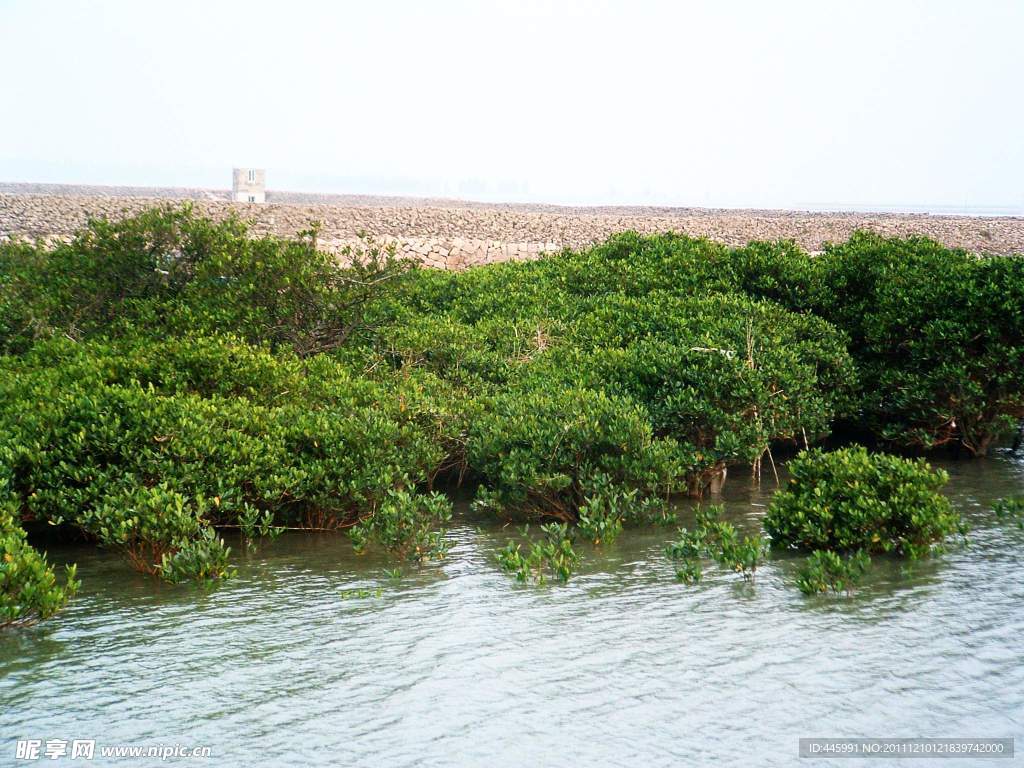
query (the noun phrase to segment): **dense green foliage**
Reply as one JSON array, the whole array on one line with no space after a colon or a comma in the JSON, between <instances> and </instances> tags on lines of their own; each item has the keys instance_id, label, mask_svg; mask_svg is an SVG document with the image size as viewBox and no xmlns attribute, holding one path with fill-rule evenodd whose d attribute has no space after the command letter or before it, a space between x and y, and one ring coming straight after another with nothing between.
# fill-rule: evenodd
<instances>
[{"instance_id":1,"label":"dense green foliage","mask_svg":"<svg viewBox=\"0 0 1024 768\"><path fill-rule=\"evenodd\" d=\"M887 443L930 450L943 445L959 446L974 455L984 455L995 441L1011 432L1024 415L1024 259L1013 257L983 257L947 248L925 238L887 238L861 231L844 244L830 246L821 257L809 260L785 248L768 257L766 245L749 247L751 268L744 285L752 294L769 297L796 311L809 310L845 330L860 378L856 408L848 415Z\"/></svg>"},{"instance_id":2,"label":"dense green foliage","mask_svg":"<svg viewBox=\"0 0 1024 768\"><path fill-rule=\"evenodd\" d=\"M228 549L210 526L239 526L246 535L275 532L281 524L317 528L353 528L363 547L373 540L419 560L441 552L434 532L422 533L423 522L444 522L448 504L426 496L401 513L400 495L421 485L444 457L422 385L407 378L370 379L345 359L342 348L358 351L373 322L369 299L379 300L385 285L404 276L409 267L371 246L341 266L306 240L251 239L238 221L214 224L183 211L157 210L118 224L96 222L71 243L51 249L15 244L0 249L5 267L0 344L9 354L0 359L0 444L19 516L76 527L102 544L122 549L137 568L174 581L229 576Z\"/></svg>"},{"instance_id":3,"label":"dense green foliage","mask_svg":"<svg viewBox=\"0 0 1024 768\"><path fill-rule=\"evenodd\" d=\"M588 389L566 389L552 394L531 390L496 396L492 409L470 431L468 461L486 482L479 493L476 505L502 512L555 517L570 523L576 521L582 510L597 532L600 518L637 514L644 506L635 498L638 491L648 494L670 491L679 474L675 444L655 439L640 406L626 400Z\"/></svg>"},{"instance_id":4,"label":"dense green foliage","mask_svg":"<svg viewBox=\"0 0 1024 768\"><path fill-rule=\"evenodd\" d=\"M817 449L801 453L788 464L791 476L787 486L773 496L764 524L775 545L809 551L820 550L849 553L861 550L868 553L893 552L914 558L926 555L932 547L950 535L964 530L960 515L939 492L949 478L944 471L932 469L923 459L911 460L884 454L873 454L857 446L825 453Z\"/></svg>"},{"instance_id":5,"label":"dense green foliage","mask_svg":"<svg viewBox=\"0 0 1024 768\"><path fill-rule=\"evenodd\" d=\"M305 366L288 354L273 355L229 339L177 340L132 346L57 341L41 344L23 357L9 361L0 384L0 398L7 406L4 424L16 491L25 515L57 524L73 523L105 544L122 547L139 569L157 572L164 556L199 536L205 524L234 523L252 507L271 512L277 521L317 528L347 528L391 500L395 491L421 482L442 456L410 409L402 411L395 392L353 378L327 358ZM212 372L200 364L212 344L222 363ZM196 370L175 364L175 355L189 356ZM213 555L217 545L208 543L203 551Z\"/></svg>"},{"instance_id":6,"label":"dense green foliage","mask_svg":"<svg viewBox=\"0 0 1024 768\"><path fill-rule=\"evenodd\" d=\"M979 455L1024 415L1024 260L973 257L920 239L888 240L862 233L814 258L790 243L755 243L740 249L674 234L646 237L626 232L590 249L453 273L416 268L371 243L340 258L317 251L315 228L292 240L253 236L238 220L214 223L183 209L160 208L117 223L94 221L66 245L0 243L0 477L9 478L10 517L72 528L102 545L121 549L137 568L173 580L218 578L232 572L219 528L239 528L247 541L290 527L349 531L357 550L381 546L403 559L419 562L444 556L451 503L434 489L468 482L478 508L506 518L559 521L596 543L612 542L625 525L669 520L673 494L699 495L732 465L758 463L773 446L809 447L841 420L872 431L882 440L927 448L956 443ZM874 544L915 551L949 526L937 505L925 524L903 521ZM759 562L760 543L734 540L716 527L715 557L746 574ZM852 544L802 524L793 528L798 544L816 547ZM573 559L549 535L536 556L559 573Z\"/></svg>"},{"instance_id":7,"label":"dense green foliage","mask_svg":"<svg viewBox=\"0 0 1024 768\"><path fill-rule=\"evenodd\" d=\"M6 480L0 478L0 627L17 624L26 624L49 617L61 609L79 588L74 565L67 568L64 583L59 583L45 556L28 544L25 533L16 516L16 506L6 487Z\"/></svg>"}]
</instances>

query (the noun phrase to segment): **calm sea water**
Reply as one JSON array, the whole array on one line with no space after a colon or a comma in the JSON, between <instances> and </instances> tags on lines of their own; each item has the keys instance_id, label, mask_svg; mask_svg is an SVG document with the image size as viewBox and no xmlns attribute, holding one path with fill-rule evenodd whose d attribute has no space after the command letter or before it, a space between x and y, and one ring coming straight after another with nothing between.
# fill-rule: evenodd
<instances>
[{"instance_id":1,"label":"calm sea water","mask_svg":"<svg viewBox=\"0 0 1024 768\"><path fill-rule=\"evenodd\" d=\"M212 749L207 765L516 766L588 766L789 765L796 762L799 737L1016 737L1018 751L1024 747L1024 531L996 523L989 510L992 499L1024 491L1024 460L1004 453L988 460L945 465L953 476L949 493L974 525L971 544L905 570L895 561L878 562L864 587L852 598L804 598L793 585L797 559L774 559L747 585L732 574L710 569L699 586L677 585L661 550L674 530L629 531L611 548L582 547L585 565L569 584L537 588L517 584L496 569L493 556L511 532L463 513L452 528L453 550L443 565L410 570L400 582L389 579L384 558L354 556L346 538L292 533L252 554L238 553L239 577L212 590L165 585L134 573L114 554L72 547L50 550L53 560L77 560L84 590L64 614L43 624L0 635L0 765L28 764L14 759L16 739L96 739L99 745L202 745ZM774 485L731 478L725 491L728 515L743 526L756 529ZM119 760L109 764L155 765L155 760Z\"/></svg>"}]
</instances>

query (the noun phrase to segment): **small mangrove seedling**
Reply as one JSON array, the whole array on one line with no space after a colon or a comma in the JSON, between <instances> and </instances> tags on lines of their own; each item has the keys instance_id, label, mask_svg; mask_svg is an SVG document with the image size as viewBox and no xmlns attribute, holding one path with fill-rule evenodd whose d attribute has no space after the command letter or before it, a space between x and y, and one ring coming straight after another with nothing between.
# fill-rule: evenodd
<instances>
[{"instance_id":1,"label":"small mangrove seedling","mask_svg":"<svg viewBox=\"0 0 1024 768\"><path fill-rule=\"evenodd\" d=\"M1015 521L1019 528L1024 529L1024 496L1012 497L998 500L994 505L993 509L998 519L1003 520Z\"/></svg>"},{"instance_id":2,"label":"small mangrove seedling","mask_svg":"<svg viewBox=\"0 0 1024 768\"><path fill-rule=\"evenodd\" d=\"M719 533L717 546L711 551L711 556L719 565L730 568L734 571L742 575L744 579L752 579L758 567L763 561L768 549L768 545L765 539L759 534L752 536L745 536L741 539L733 525L726 523L720 523Z\"/></svg>"},{"instance_id":3,"label":"small mangrove seedling","mask_svg":"<svg viewBox=\"0 0 1024 768\"><path fill-rule=\"evenodd\" d=\"M521 544L511 541L497 553L497 559L502 570L512 575L520 582L532 581L538 584L546 583L548 572L553 573L562 583L567 582L571 574L579 564L580 558L573 548L567 524L552 523L541 526L542 538L531 544L528 552L524 556ZM524 536L528 535L529 529L528 525L523 528Z\"/></svg>"},{"instance_id":4,"label":"small mangrove seedling","mask_svg":"<svg viewBox=\"0 0 1024 768\"><path fill-rule=\"evenodd\" d=\"M587 494L579 508L576 528L579 534L596 545L612 543L621 533L625 524L664 524L674 519L668 505L662 497L639 494L636 488L626 488L616 483L607 474L595 473L587 482L594 490Z\"/></svg>"},{"instance_id":5,"label":"small mangrove seedling","mask_svg":"<svg viewBox=\"0 0 1024 768\"><path fill-rule=\"evenodd\" d=\"M676 578L681 582L688 585L692 585L700 582L702 578L702 570L699 561L695 560L684 560L676 569Z\"/></svg>"},{"instance_id":6,"label":"small mangrove seedling","mask_svg":"<svg viewBox=\"0 0 1024 768\"><path fill-rule=\"evenodd\" d=\"M694 531L689 531L685 528L680 528L680 537L677 541L669 543L666 547L667 558L681 564L676 569L676 578L680 581L687 584L694 584L700 581L702 577L702 569L700 561L705 549L705 532L699 528Z\"/></svg>"},{"instance_id":7,"label":"small mangrove seedling","mask_svg":"<svg viewBox=\"0 0 1024 768\"><path fill-rule=\"evenodd\" d=\"M613 542L623 530L623 515L621 507L634 501L636 494L635 489L617 494L598 493L588 497L580 508L577 523L577 529L585 538L596 544Z\"/></svg>"},{"instance_id":8,"label":"small mangrove seedling","mask_svg":"<svg viewBox=\"0 0 1024 768\"><path fill-rule=\"evenodd\" d=\"M357 553L363 553L370 541L379 542L399 559L420 564L432 560L437 561L443 559L447 553L448 547L444 526L450 521L452 513L452 503L440 493L419 493L402 490L390 490L375 512L350 529L350 537Z\"/></svg>"},{"instance_id":9,"label":"small mangrove seedling","mask_svg":"<svg viewBox=\"0 0 1024 768\"><path fill-rule=\"evenodd\" d=\"M697 524L694 530L680 529L680 538L666 547L666 554L669 559L681 563L676 572L677 579L684 583L691 584L698 582L702 575L700 559L707 558L742 575L745 580L753 579L756 570L763 561L768 549L767 543L760 534L741 537L733 524L718 520L723 507L716 505L697 510Z\"/></svg>"},{"instance_id":10,"label":"small mangrove seedling","mask_svg":"<svg viewBox=\"0 0 1024 768\"><path fill-rule=\"evenodd\" d=\"M268 509L261 514L257 507L245 502L239 516L239 525L246 543L247 548L251 550L255 549L257 540L263 538L268 538L272 541L277 539L286 529L282 526L275 526L273 513Z\"/></svg>"},{"instance_id":11,"label":"small mangrove seedling","mask_svg":"<svg viewBox=\"0 0 1024 768\"><path fill-rule=\"evenodd\" d=\"M383 588L370 589L366 588L345 590L340 593L340 597L345 600L352 599L358 599L381 598L384 592Z\"/></svg>"},{"instance_id":12,"label":"small mangrove seedling","mask_svg":"<svg viewBox=\"0 0 1024 768\"><path fill-rule=\"evenodd\" d=\"M203 527L194 537L184 541L171 552L164 553L156 569L158 575L170 583L177 583L192 580L202 583L211 583L215 580L234 577L236 569L229 564L230 549L211 527Z\"/></svg>"},{"instance_id":13,"label":"small mangrove seedling","mask_svg":"<svg viewBox=\"0 0 1024 768\"><path fill-rule=\"evenodd\" d=\"M846 558L830 550L815 550L800 569L797 581L798 588L806 595L822 594L830 591L834 593L851 593L869 567L871 561L867 553L861 549Z\"/></svg>"}]
</instances>

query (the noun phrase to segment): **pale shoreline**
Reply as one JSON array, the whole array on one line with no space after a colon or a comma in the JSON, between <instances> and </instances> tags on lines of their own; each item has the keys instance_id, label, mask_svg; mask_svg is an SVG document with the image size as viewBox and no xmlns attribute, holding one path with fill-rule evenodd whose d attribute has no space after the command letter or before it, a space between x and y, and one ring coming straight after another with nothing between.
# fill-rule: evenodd
<instances>
[{"instance_id":1,"label":"pale shoreline","mask_svg":"<svg viewBox=\"0 0 1024 768\"><path fill-rule=\"evenodd\" d=\"M645 216L673 216L689 214L822 215L937 217L1024 219L1024 208L1017 209L1010 206L978 206L960 207L945 205L928 206L816 204L785 207L702 206L641 204L578 204L474 200L466 198L358 193L324 193L283 190L267 190L267 203L311 206L320 205L343 207L402 207L494 209L539 213L583 214ZM14 182L0 182L0 194L124 198L148 198L164 200L194 200L231 201L229 189Z\"/></svg>"},{"instance_id":2,"label":"pale shoreline","mask_svg":"<svg viewBox=\"0 0 1024 768\"><path fill-rule=\"evenodd\" d=\"M0 183L0 238L66 238L93 217L121 218L155 204L192 201L197 211L217 219L234 214L251 221L254 232L290 236L307 228L312 221L321 221L321 243L328 248L339 248L355 242L362 231L379 240L395 243L401 253L436 267L457 268L484 263L536 257L541 252L586 246L625 229L651 234L671 230L739 246L753 240L792 239L808 251L819 252L827 242L842 242L856 229L868 229L890 236L925 235L946 245L980 253L1024 255L1024 216L971 216L944 214L636 207L568 207L517 203L503 204L440 199L269 192L267 204L231 203L225 190L107 187Z\"/></svg>"}]
</instances>

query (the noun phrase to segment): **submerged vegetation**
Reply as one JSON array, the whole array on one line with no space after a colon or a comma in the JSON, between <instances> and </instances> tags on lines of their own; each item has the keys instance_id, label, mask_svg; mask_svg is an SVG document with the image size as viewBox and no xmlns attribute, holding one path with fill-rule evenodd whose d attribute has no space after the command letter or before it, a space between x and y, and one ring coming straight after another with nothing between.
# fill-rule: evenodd
<instances>
[{"instance_id":1,"label":"submerged vegetation","mask_svg":"<svg viewBox=\"0 0 1024 768\"><path fill-rule=\"evenodd\" d=\"M542 537L531 542L527 551L523 553L521 544L511 541L497 553L497 559L501 568L521 582L531 581L540 584L546 583L549 572L565 583L581 560L573 547L572 536L565 523L551 523L541 526ZM529 525L523 529L523 537L529 536Z\"/></svg>"},{"instance_id":2,"label":"submerged vegetation","mask_svg":"<svg viewBox=\"0 0 1024 768\"><path fill-rule=\"evenodd\" d=\"M862 549L845 556L829 550L814 550L798 573L797 585L804 594L811 595L829 592L842 593L852 592L870 565L870 557Z\"/></svg>"},{"instance_id":3,"label":"submerged vegetation","mask_svg":"<svg viewBox=\"0 0 1024 768\"><path fill-rule=\"evenodd\" d=\"M210 222L185 209L159 208L117 223L94 221L68 244L0 243L0 472L4 562L32 562L2 582L3 615L46 615L74 591L74 573L61 588L47 565L24 541L22 523L41 521L122 551L135 568L175 581L229 576L228 550L217 529L239 528L248 542L287 527L348 532L359 551L379 547L413 563L444 557L452 502L439 492L458 483L475 489L475 508L501 518L558 523L525 554L510 548L502 564L517 574L572 571L571 527L589 542L608 543L627 525L669 521L672 496L700 496L736 465L759 467L775 451L811 447L840 425L869 433L882 444L922 450L950 446L981 456L1024 417L1024 259L971 256L920 238L888 239L864 232L814 258L790 243L755 243L740 249L674 234L645 237L626 232L590 249L454 273L417 268L372 243L339 258L316 250L316 228L292 240L252 236L240 221ZM955 518L935 493L941 483L921 466L869 461L855 452L796 461L798 484L774 506L770 530L780 541L813 549L920 552L955 527ZM708 518L705 538L683 562L693 576L698 552L750 574L763 555L760 540L740 540ZM845 522L836 530L816 519L804 485L834 497ZM887 517L902 481L923 483L912 498L926 511ZM844 500L841 484L859 482L858 500Z\"/></svg>"},{"instance_id":4,"label":"submerged vegetation","mask_svg":"<svg viewBox=\"0 0 1024 768\"><path fill-rule=\"evenodd\" d=\"M680 530L680 538L667 546L666 553L670 559L678 563L676 577L685 583L697 583L702 577L701 558L707 558L742 575L744 579L753 579L755 572L767 553L768 543L759 534L741 537L732 524L720 520L721 506L697 509L695 530L690 531L684 528Z\"/></svg>"},{"instance_id":5,"label":"submerged vegetation","mask_svg":"<svg viewBox=\"0 0 1024 768\"><path fill-rule=\"evenodd\" d=\"M998 519L1014 521L1018 527L1024 528L1024 496L1017 496L998 500L994 506L994 511Z\"/></svg>"}]
</instances>

